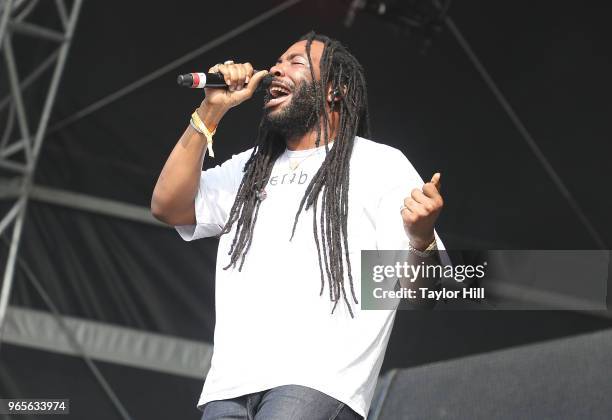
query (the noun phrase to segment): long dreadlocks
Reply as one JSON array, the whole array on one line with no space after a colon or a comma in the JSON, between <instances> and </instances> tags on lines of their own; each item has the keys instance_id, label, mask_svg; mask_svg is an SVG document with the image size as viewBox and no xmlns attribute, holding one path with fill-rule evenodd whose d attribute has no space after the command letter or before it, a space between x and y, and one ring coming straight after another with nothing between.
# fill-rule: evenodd
<instances>
[{"instance_id":1,"label":"long dreadlocks","mask_svg":"<svg viewBox=\"0 0 612 420\"><path fill-rule=\"evenodd\" d=\"M326 157L308 186L297 210L291 234L293 238L300 213L313 207L313 229L319 264L321 281L321 296L327 279L331 301L334 302L333 313L340 298L344 300L352 317L354 316L344 285L345 276L344 270L345 264L353 300L357 304L350 264L347 229L350 158L353 148L355 136L369 137L369 121L366 84L363 69L355 57L339 42L311 31L299 40L306 40L306 51L317 100L315 120L322 123L316 125L317 132L316 147L323 140L326 151ZM267 184L276 160L286 149L285 139L277 133L268 130L262 119L254 149L244 168L244 175L222 234L229 233L236 222L236 232L229 252L230 262L224 269L237 266L240 271L252 242L254 226L256 222L264 188ZM328 148L329 136L329 117L326 108L326 92L329 85L338 95L339 101L332 101L331 109L339 112L337 135L332 148ZM320 65L320 82L316 82L310 50L313 40L324 44Z\"/></svg>"}]
</instances>

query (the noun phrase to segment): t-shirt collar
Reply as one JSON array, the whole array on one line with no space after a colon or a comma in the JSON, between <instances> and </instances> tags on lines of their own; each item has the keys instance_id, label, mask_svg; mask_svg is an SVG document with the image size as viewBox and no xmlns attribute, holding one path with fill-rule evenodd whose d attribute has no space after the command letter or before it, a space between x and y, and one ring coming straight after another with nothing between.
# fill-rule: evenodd
<instances>
[{"instance_id":1,"label":"t-shirt collar","mask_svg":"<svg viewBox=\"0 0 612 420\"><path fill-rule=\"evenodd\" d=\"M291 158L297 158L302 157L313 154L323 153L325 150L325 144L321 145L321 146L309 149L301 150L297 150L293 151L293 150L286 149L285 152L286 155ZM330 149L333 145L333 140L328 143Z\"/></svg>"}]
</instances>

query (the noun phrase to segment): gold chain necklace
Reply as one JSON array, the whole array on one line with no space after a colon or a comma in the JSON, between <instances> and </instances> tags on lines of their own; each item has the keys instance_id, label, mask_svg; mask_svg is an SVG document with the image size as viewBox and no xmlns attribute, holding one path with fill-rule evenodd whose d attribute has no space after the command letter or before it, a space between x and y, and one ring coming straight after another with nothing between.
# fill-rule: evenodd
<instances>
[{"instance_id":1,"label":"gold chain necklace","mask_svg":"<svg viewBox=\"0 0 612 420\"><path fill-rule=\"evenodd\" d=\"M296 162L291 162L291 157L287 154L288 162L289 166L292 171L294 171L306 160L318 152L320 151L317 147L316 149L305 157L300 160Z\"/></svg>"},{"instance_id":2,"label":"gold chain necklace","mask_svg":"<svg viewBox=\"0 0 612 420\"><path fill-rule=\"evenodd\" d=\"M312 152L305 157L298 161L299 162L293 163L291 160L291 158L288 153L288 149L286 150L288 162L289 166L292 171L294 171L306 160L321 150L321 146L315 148ZM334 140L335 139L331 139L328 143L328 145L329 145L333 144Z\"/></svg>"}]
</instances>

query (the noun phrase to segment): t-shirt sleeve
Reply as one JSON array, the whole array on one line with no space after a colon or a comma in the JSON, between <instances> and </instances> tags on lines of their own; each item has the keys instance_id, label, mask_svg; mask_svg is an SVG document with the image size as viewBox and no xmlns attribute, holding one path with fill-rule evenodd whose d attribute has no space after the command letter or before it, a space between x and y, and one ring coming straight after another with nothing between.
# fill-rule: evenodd
<instances>
[{"instance_id":1,"label":"t-shirt sleeve","mask_svg":"<svg viewBox=\"0 0 612 420\"><path fill-rule=\"evenodd\" d=\"M376 214L376 232L377 250L408 250L409 238L405 230L400 210L406 197L408 197L414 188L422 188L424 183L417 171L401 151L394 149L386 161L381 171L385 179L380 181L379 185L387 185L388 187L382 190L379 199ZM434 230L438 249L443 251L444 245Z\"/></svg>"},{"instance_id":2,"label":"t-shirt sleeve","mask_svg":"<svg viewBox=\"0 0 612 420\"><path fill-rule=\"evenodd\" d=\"M201 172L199 187L195 199L195 205L196 225L174 226L183 240L188 241L206 237L219 236L226 223L243 175L244 164L250 155L250 150L234 156L222 164Z\"/></svg>"}]
</instances>

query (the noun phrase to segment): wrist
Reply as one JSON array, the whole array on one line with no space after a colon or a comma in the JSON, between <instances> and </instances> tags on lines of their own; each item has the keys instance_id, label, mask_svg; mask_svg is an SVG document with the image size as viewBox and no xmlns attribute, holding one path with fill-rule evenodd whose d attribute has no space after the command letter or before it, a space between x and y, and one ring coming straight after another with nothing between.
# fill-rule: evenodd
<instances>
[{"instance_id":1,"label":"wrist","mask_svg":"<svg viewBox=\"0 0 612 420\"><path fill-rule=\"evenodd\" d=\"M219 123L227 111L227 110L217 105L209 104L205 99L196 110L199 116L202 121L211 132L215 130L219 124Z\"/></svg>"},{"instance_id":2,"label":"wrist","mask_svg":"<svg viewBox=\"0 0 612 420\"><path fill-rule=\"evenodd\" d=\"M208 150L210 157L214 157L213 144L213 137L216 131L216 125L214 126L215 128L211 130L209 126L213 124L207 124L202 120L199 113L197 108L191 116L190 124L192 128L203 136L206 140L206 149ZM209 115L210 114L204 114Z\"/></svg>"},{"instance_id":3,"label":"wrist","mask_svg":"<svg viewBox=\"0 0 612 420\"><path fill-rule=\"evenodd\" d=\"M429 237L423 238L410 237L409 242L412 247L420 251L422 251L426 250L431 243L435 241L435 235L432 233Z\"/></svg>"}]
</instances>

